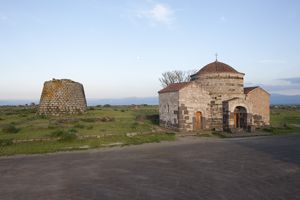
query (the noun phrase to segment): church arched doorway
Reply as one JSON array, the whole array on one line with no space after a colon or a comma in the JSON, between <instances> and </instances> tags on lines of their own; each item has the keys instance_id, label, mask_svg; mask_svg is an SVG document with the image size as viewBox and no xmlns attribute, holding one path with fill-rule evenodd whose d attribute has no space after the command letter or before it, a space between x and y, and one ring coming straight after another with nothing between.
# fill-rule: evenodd
<instances>
[{"instance_id":1,"label":"church arched doorway","mask_svg":"<svg viewBox=\"0 0 300 200\"><path fill-rule=\"evenodd\" d=\"M202 113L199 111L195 113L194 128L194 130L201 130L202 128Z\"/></svg>"},{"instance_id":2,"label":"church arched doorway","mask_svg":"<svg viewBox=\"0 0 300 200\"><path fill-rule=\"evenodd\" d=\"M234 110L234 128L246 128L247 126L247 112L246 108L245 108L241 106L237 106Z\"/></svg>"}]
</instances>

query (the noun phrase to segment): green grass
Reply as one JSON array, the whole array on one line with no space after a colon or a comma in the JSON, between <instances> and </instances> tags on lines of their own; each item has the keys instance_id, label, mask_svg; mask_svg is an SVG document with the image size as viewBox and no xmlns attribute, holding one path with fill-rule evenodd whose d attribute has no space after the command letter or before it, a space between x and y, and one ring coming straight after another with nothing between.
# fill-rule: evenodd
<instances>
[{"instance_id":1,"label":"green grass","mask_svg":"<svg viewBox=\"0 0 300 200\"><path fill-rule=\"evenodd\" d=\"M300 108L284 108L275 108L271 109L271 116L270 114L271 120L271 125L274 126L283 126L284 124L289 125L296 124L300 125Z\"/></svg>"},{"instance_id":2,"label":"green grass","mask_svg":"<svg viewBox=\"0 0 300 200\"><path fill-rule=\"evenodd\" d=\"M157 114L158 111L156 106L141 106L137 109L127 106L121 107L91 107L94 109L88 109L87 113L83 115L58 117L51 117L37 116L35 108L11 107L0 107L0 131L0 139L10 139L19 140L39 138L47 138L51 132L58 130L66 130L73 128L78 130L78 136L87 135L107 135L116 134L114 135L124 134L132 132L138 132L140 133L151 132L156 125L158 124L153 121L158 120L153 115ZM12 134L6 130L9 125L11 129L11 131L16 133Z\"/></svg>"},{"instance_id":3,"label":"green grass","mask_svg":"<svg viewBox=\"0 0 300 200\"><path fill-rule=\"evenodd\" d=\"M0 155L7 155L50 152L79 149L83 146L90 148L100 147L106 144L113 143L122 143L123 145L138 144L152 142L158 142L164 140L171 140L175 139L174 134L162 134L156 131L158 123L158 110L157 106L139 106L138 108L129 106L107 106L103 107L89 107L86 114L73 116L51 117L40 116L36 115L36 108L30 107L0 107ZM126 134L133 133L134 137L127 137ZM41 140L48 139L51 141L30 141L33 140ZM23 141L23 143L15 143L13 142ZM24 142L25 139L29 142ZM89 139L82 139L87 137Z\"/></svg>"},{"instance_id":4,"label":"green grass","mask_svg":"<svg viewBox=\"0 0 300 200\"><path fill-rule=\"evenodd\" d=\"M100 139L88 139L80 140L76 139L68 140L50 141L44 142L35 142L16 144L11 144L10 141L2 141L8 143L1 145L1 139L0 142L0 156L8 155L23 154L49 153L51 152L64 151L77 150L90 149L94 148L105 147L110 144L127 145L134 145L138 144L165 141L171 141L175 140L175 134L153 134L149 135L139 135L131 137L127 137L126 135L116 135L112 136L104 137Z\"/></svg>"},{"instance_id":5,"label":"green grass","mask_svg":"<svg viewBox=\"0 0 300 200\"><path fill-rule=\"evenodd\" d=\"M0 155L26 154L62 151L68 150L101 147L111 143L120 143L123 145L137 144L167 140L175 140L174 134L161 134L158 125L158 106L141 106L137 107L129 106L97 106L95 107L89 107L86 114L73 116L53 117L37 116L35 107L0 107ZM275 134L285 134L293 132L300 132L300 107L292 108L271 108L271 126L263 130ZM204 137L222 137L218 134L213 132L206 132L199 136ZM38 141L29 141L24 143L24 140L40 140ZM19 141L23 141L23 143L15 144ZM43 139L51 141L39 141Z\"/></svg>"},{"instance_id":6,"label":"green grass","mask_svg":"<svg viewBox=\"0 0 300 200\"><path fill-rule=\"evenodd\" d=\"M296 133L300 133L300 107L295 107L285 106L287 107L283 107L275 108L276 107L271 108L270 119L270 126L269 128L265 128L264 131L270 132L275 135L279 134Z\"/></svg>"}]
</instances>

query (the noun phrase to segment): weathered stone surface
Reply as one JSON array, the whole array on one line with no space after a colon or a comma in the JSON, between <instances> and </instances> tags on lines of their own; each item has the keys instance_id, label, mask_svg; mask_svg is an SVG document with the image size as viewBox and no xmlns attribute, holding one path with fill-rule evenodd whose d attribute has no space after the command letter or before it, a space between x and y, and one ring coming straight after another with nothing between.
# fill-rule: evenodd
<instances>
[{"instance_id":1,"label":"weathered stone surface","mask_svg":"<svg viewBox=\"0 0 300 200\"><path fill-rule=\"evenodd\" d=\"M195 131L195 123L200 123L201 129L218 130L230 130L242 128L252 131L256 128L269 125L269 95L266 91L259 87L248 88L244 88L244 74L238 72L232 68L228 69L223 69L224 63L217 69L210 69L206 66L205 70L192 76L192 80L179 87L172 86L172 92L159 92L160 116L161 125L167 127L171 127L180 131ZM247 112L241 115L237 114L236 108L243 108ZM196 113L201 113L201 119L196 119ZM244 127L237 127L242 120ZM178 87L178 91L173 89ZM236 120L240 120L239 124ZM215 65L210 66L215 68ZM169 91L165 89L162 91Z\"/></svg>"},{"instance_id":2,"label":"weathered stone surface","mask_svg":"<svg viewBox=\"0 0 300 200\"><path fill-rule=\"evenodd\" d=\"M44 82L44 85L40 101L38 112L39 115L55 115L55 116L67 114L74 114L85 113L87 105L84 90L83 85L77 82L67 79L60 79L62 80L52 79L54 80Z\"/></svg>"}]
</instances>

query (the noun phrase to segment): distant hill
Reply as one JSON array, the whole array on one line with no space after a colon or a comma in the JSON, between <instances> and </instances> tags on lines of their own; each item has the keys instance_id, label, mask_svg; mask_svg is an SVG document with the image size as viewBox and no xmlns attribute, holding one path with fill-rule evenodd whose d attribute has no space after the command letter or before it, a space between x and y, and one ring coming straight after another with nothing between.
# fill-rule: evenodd
<instances>
[{"instance_id":1,"label":"distant hill","mask_svg":"<svg viewBox=\"0 0 300 200\"><path fill-rule=\"evenodd\" d=\"M154 97L138 97L118 98L97 99L95 98L87 98L87 102L89 106L102 105L106 104L115 105L129 105L134 104L138 105L139 104L158 105L159 101L158 102L158 97L152 96ZM272 94L270 99L270 103L273 105L277 105L282 104L280 105L291 104L296 104L300 105L300 95L295 95L291 96L285 95L276 94ZM39 100L30 99L32 100L0 100L0 105L22 105L29 104L33 103L38 104Z\"/></svg>"},{"instance_id":2,"label":"distant hill","mask_svg":"<svg viewBox=\"0 0 300 200\"><path fill-rule=\"evenodd\" d=\"M129 98L112 99L114 98L102 99L87 99L87 102L89 106L102 105L106 104L115 105L126 105L137 104L135 105L143 104L154 105L158 105L158 97L127 97Z\"/></svg>"},{"instance_id":3,"label":"distant hill","mask_svg":"<svg viewBox=\"0 0 300 200\"><path fill-rule=\"evenodd\" d=\"M289 95L271 94L270 101L270 102L272 105L285 104L295 104L300 105L300 95L293 95L289 96Z\"/></svg>"},{"instance_id":4,"label":"distant hill","mask_svg":"<svg viewBox=\"0 0 300 200\"><path fill-rule=\"evenodd\" d=\"M39 102L39 100L33 99L20 99L16 100L0 100L0 106L9 105L23 105L27 104L30 105L32 103L38 104Z\"/></svg>"}]
</instances>

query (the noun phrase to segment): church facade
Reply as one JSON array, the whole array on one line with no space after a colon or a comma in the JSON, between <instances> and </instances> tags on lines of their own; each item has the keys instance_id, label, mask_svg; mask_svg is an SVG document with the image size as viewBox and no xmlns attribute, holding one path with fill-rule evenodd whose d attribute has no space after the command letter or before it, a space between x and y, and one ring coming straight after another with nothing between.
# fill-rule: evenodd
<instances>
[{"instance_id":1,"label":"church facade","mask_svg":"<svg viewBox=\"0 0 300 200\"><path fill-rule=\"evenodd\" d=\"M190 82L177 83L171 84L159 91L159 113L160 125L164 127L180 131L189 131L212 130L236 132L243 130L253 131L256 128L267 126L269 125L270 117L269 100L270 94L260 87L244 87L244 73L240 73L230 66L217 60L205 66L196 73L192 75Z\"/></svg>"}]
</instances>

